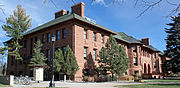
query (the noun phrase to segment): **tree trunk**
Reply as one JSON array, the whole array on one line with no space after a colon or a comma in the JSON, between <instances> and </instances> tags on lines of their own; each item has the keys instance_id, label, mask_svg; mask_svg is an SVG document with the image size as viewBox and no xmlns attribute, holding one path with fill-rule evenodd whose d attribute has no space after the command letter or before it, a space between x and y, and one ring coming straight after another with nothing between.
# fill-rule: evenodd
<instances>
[{"instance_id":1,"label":"tree trunk","mask_svg":"<svg viewBox=\"0 0 180 88\"><path fill-rule=\"evenodd\" d=\"M17 64L16 55L14 59L15 61L14 72L14 76L18 75L17 74L17 70L16 72L17 68ZM16 40L16 44L19 44L18 41L19 40ZM18 46L17 48L16 46L15 51L18 50Z\"/></svg>"},{"instance_id":2,"label":"tree trunk","mask_svg":"<svg viewBox=\"0 0 180 88\"><path fill-rule=\"evenodd\" d=\"M114 81L114 74L112 72L112 81Z\"/></svg>"}]
</instances>

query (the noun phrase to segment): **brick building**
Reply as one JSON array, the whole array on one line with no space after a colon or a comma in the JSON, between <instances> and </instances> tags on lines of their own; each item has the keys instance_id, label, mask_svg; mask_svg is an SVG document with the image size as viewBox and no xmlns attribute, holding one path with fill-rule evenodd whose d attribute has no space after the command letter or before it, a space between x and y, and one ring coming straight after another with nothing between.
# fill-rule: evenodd
<instances>
[{"instance_id":1,"label":"brick building","mask_svg":"<svg viewBox=\"0 0 180 88\"><path fill-rule=\"evenodd\" d=\"M52 20L25 33L23 39L19 42L21 43L23 47L20 51L21 56L24 58L24 61L17 61L17 64L15 65L15 61L13 56L8 56L8 59L7 74L14 74L14 67L16 67L17 71L17 75L27 75L32 76L33 72L29 67L27 63L28 63L28 59L30 59L33 53L33 51L34 43L39 39L42 41L43 45L43 50L48 59L51 59L52 55L52 47L51 36L56 34L55 48L61 48L64 52L66 44L67 45L69 45L72 49L75 55L78 64L80 69L77 72L75 76L75 80L78 81L82 81L84 75L90 74L94 72L94 67L96 67L98 63L97 64L97 59L99 59L98 54L100 50L105 44L110 34L114 36L118 43L124 46L128 57L130 61L129 66L130 64L130 67L125 74L130 75L138 74L142 76L143 75L149 75L152 77L159 77L161 76L163 72L162 63L166 58L161 52L152 46L151 47L149 38L145 38L141 40L138 40L122 32L117 33L107 28L95 23L96 22L92 20L86 17L85 18L84 10L85 4L82 2L71 7L72 10L70 15L69 11L64 10L64 9L60 11L55 13L55 19Z\"/></svg>"}]
</instances>

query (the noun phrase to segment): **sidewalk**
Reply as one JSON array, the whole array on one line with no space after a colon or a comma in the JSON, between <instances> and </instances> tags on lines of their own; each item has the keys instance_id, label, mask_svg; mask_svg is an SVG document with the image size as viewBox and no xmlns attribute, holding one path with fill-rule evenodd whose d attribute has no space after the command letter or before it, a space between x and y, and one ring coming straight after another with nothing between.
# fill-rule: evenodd
<instances>
[{"instance_id":1,"label":"sidewalk","mask_svg":"<svg viewBox=\"0 0 180 88\"><path fill-rule=\"evenodd\" d=\"M55 86L57 87L61 87L74 88L117 88L113 86L122 85L127 85L142 84L180 84L180 82L165 82L161 83L163 82L158 82L144 83L128 82L105 82L97 83L81 82L55 82ZM38 87L49 87L49 81L44 81L40 83L35 83L31 85L15 85L12 87L0 87L1 88L23 88Z\"/></svg>"}]
</instances>

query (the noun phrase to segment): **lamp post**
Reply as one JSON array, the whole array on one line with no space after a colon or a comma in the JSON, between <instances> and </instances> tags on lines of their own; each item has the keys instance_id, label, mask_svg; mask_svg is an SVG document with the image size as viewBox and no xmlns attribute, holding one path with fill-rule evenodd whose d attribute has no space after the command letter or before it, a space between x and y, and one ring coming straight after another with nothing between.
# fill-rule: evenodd
<instances>
[{"instance_id":1,"label":"lamp post","mask_svg":"<svg viewBox=\"0 0 180 88\"><path fill-rule=\"evenodd\" d=\"M52 41L53 45L52 52L52 66L51 79L49 86L49 87L53 87L54 88L55 87L54 78L54 47L55 41L56 39L54 35L52 33Z\"/></svg>"}]
</instances>

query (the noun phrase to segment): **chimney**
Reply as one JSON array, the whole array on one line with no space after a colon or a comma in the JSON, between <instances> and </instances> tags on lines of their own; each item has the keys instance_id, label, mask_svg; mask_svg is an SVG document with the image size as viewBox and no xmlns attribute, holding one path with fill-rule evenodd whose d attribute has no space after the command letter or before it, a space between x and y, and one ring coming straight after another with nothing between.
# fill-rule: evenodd
<instances>
[{"instance_id":1,"label":"chimney","mask_svg":"<svg viewBox=\"0 0 180 88\"><path fill-rule=\"evenodd\" d=\"M62 9L62 10L55 13L55 19L62 16L66 14L66 10Z\"/></svg>"},{"instance_id":2,"label":"chimney","mask_svg":"<svg viewBox=\"0 0 180 88\"><path fill-rule=\"evenodd\" d=\"M146 45L150 45L150 41L149 38L144 38L140 40Z\"/></svg>"},{"instance_id":3,"label":"chimney","mask_svg":"<svg viewBox=\"0 0 180 88\"><path fill-rule=\"evenodd\" d=\"M76 14L82 17L84 17L84 8L85 4L82 2L77 4L76 4L72 6L71 7L72 12L71 10L71 12Z\"/></svg>"}]
</instances>

